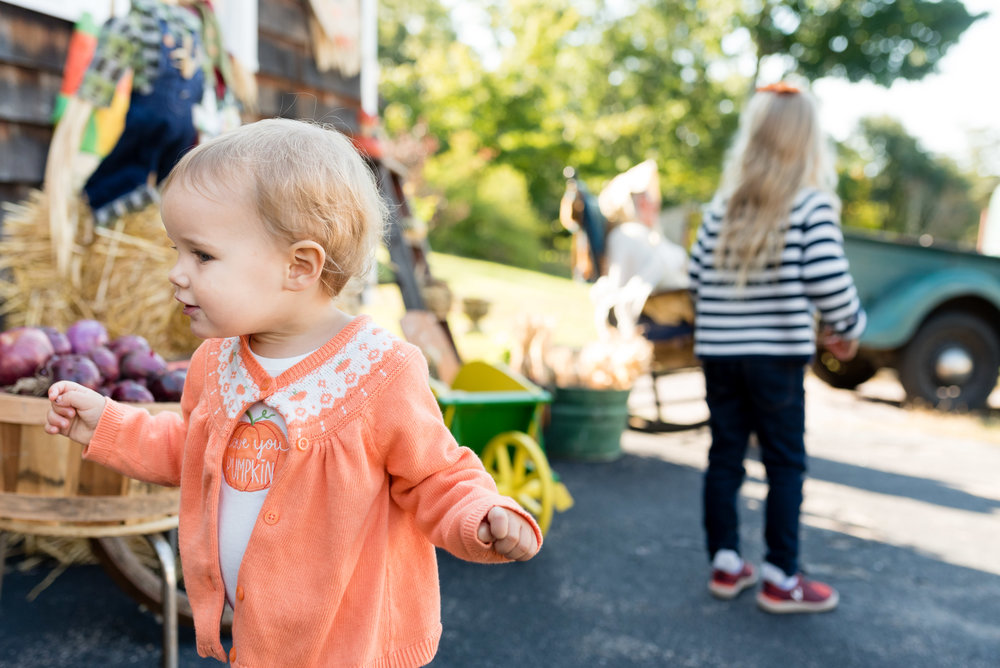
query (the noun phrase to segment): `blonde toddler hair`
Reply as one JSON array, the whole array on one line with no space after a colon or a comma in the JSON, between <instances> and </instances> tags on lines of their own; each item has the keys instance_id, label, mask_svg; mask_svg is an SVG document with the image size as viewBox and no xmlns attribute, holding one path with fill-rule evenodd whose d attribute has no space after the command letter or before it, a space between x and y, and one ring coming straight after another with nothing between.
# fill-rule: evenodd
<instances>
[{"instance_id":1,"label":"blonde toddler hair","mask_svg":"<svg viewBox=\"0 0 1000 668\"><path fill-rule=\"evenodd\" d=\"M715 255L717 267L737 272L737 285L746 285L749 274L780 263L789 215L796 195L802 188L811 187L830 193L836 201L836 174L828 145L820 127L816 104L808 92L786 85L778 85L755 93L742 114L739 129L724 171L721 192L727 203Z\"/></svg>"},{"instance_id":2,"label":"blonde toddler hair","mask_svg":"<svg viewBox=\"0 0 1000 668\"><path fill-rule=\"evenodd\" d=\"M290 243L303 240L314 240L326 250L326 261L321 278L325 290L332 296L338 295L352 278L367 273L374 261L374 252L383 235L387 209L372 172L348 138L332 127L305 121L286 119L267 119L245 125L207 141L188 152L173 169L163 185L163 193L175 182L181 181L209 197L218 198L228 193L249 197L266 231L278 240Z\"/></svg>"}]
</instances>

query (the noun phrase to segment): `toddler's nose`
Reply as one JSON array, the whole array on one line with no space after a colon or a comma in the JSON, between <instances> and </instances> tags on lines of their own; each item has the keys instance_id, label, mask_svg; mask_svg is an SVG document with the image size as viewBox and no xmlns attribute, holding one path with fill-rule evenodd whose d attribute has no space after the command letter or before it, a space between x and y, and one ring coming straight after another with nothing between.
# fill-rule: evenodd
<instances>
[{"instance_id":1,"label":"toddler's nose","mask_svg":"<svg viewBox=\"0 0 1000 668\"><path fill-rule=\"evenodd\" d=\"M168 281L175 286L181 288L187 287L188 282L186 277L179 267L179 263L175 263L175 264L168 273Z\"/></svg>"}]
</instances>

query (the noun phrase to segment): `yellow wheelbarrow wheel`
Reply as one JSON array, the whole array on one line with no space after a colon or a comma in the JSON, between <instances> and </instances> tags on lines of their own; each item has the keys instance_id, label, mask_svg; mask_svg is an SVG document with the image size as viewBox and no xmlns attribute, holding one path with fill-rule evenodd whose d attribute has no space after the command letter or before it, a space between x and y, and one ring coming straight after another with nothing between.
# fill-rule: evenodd
<instances>
[{"instance_id":1,"label":"yellow wheelbarrow wheel","mask_svg":"<svg viewBox=\"0 0 1000 668\"><path fill-rule=\"evenodd\" d=\"M511 431L494 436L485 446L481 455L483 464L496 483L499 492L514 499L533 515L543 533L549 528L554 511L555 487L552 473L545 455L538 443L523 432Z\"/></svg>"}]
</instances>

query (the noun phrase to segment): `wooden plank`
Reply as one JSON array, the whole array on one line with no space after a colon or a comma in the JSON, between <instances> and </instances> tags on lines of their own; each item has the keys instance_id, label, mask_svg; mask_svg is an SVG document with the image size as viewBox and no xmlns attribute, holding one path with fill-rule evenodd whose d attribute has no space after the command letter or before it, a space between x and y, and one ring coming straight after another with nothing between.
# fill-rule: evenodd
<instances>
[{"instance_id":1,"label":"wooden plank","mask_svg":"<svg viewBox=\"0 0 1000 668\"><path fill-rule=\"evenodd\" d=\"M40 425L44 423L49 406L49 401L44 398L14 395L0 392L0 422L8 422L17 424ZM154 403L137 403L129 405L147 410L152 414L163 412L171 412L180 413L180 404L176 402L158 402Z\"/></svg>"},{"instance_id":2,"label":"wooden plank","mask_svg":"<svg viewBox=\"0 0 1000 668\"><path fill-rule=\"evenodd\" d=\"M43 427L23 425L21 430L20 449L16 490L18 494L50 496L74 496L76 492L75 486L79 473L79 465L74 466L70 463L72 459L79 461L83 447L64 437L55 437L44 432Z\"/></svg>"},{"instance_id":3,"label":"wooden plank","mask_svg":"<svg viewBox=\"0 0 1000 668\"><path fill-rule=\"evenodd\" d=\"M258 20L260 36L266 36L270 38L304 45L309 42L307 15L308 10L303 0L265 0L258 3Z\"/></svg>"},{"instance_id":4,"label":"wooden plank","mask_svg":"<svg viewBox=\"0 0 1000 668\"><path fill-rule=\"evenodd\" d=\"M78 495L87 497L96 496L122 496L127 488L127 478L117 472L91 461L83 461L79 473Z\"/></svg>"},{"instance_id":5,"label":"wooden plank","mask_svg":"<svg viewBox=\"0 0 1000 668\"><path fill-rule=\"evenodd\" d=\"M11 520L0 517L0 531L40 535L85 538L143 535L172 530L178 528L178 515L172 514L142 521L132 524L106 523L68 523Z\"/></svg>"},{"instance_id":6,"label":"wooden plank","mask_svg":"<svg viewBox=\"0 0 1000 668\"><path fill-rule=\"evenodd\" d=\"M42 183L45 164L52 133L51 129L11 123L0 120L0 182L11 183Z\"/></svg>"},{"instance_id":7,"label":"wooden plank","mask_svg":"<svg viewBox=\"0 0 1000 668\"><path fill-rule=\"evenodd\" d=\"M269 75L292 82L302 81L303 69L306 57L306 51L305 46L278 41L262 33L258 44L259 74Z\"/></svg>"},{"instance_id":8,"label":"wooden plank","mask_svg":"<svg viewBox=\"0 0 1000 668\"><path fill-rule=\"evenodd\" d=\"M258 118L267 118L274 117L310 119L332 124L342 132L353 134L358 131L358 105L342 98L332 93L320 91L303 86L296 89L295 84L285 80L269 76L263 76L258 79Z\"/></svg>"},{"instance_id":9,"label":"wooden plank","mask_svg":"<svg viewBox=\"0 0 1000 668\"><path fill-rule=\"evenodd\" d=\"M295 118L296 99L299 94L289 91L290 86L285 81L264 75L258 78L258 118Z\"/></svg>"},{"instance_id":10,"label":"wooden plank","mask_svg":"<svg viewBox=\"0 0 1000 668\"><path fill-rule=\"evenodd\" d=\"M18 464L20 452L20 425L7 423L0 423L0 491L16 491Z\"/></svg>"},{"instance_id":11,"label":"wooden plank","mask_svg":"<svg viewBox=\"0 0 1000 668\"><path fill-rule=\"evenodd\" d=\"M41 398L15 395L0 392L0 422L22 425L39 425L44 423L49 406L48 400Z\"/></svg>"},{"instance_id":12,"label":"wooden plank","mask_svg":"<svg viewBox=\"0 0 1000 668\"><path fill-rule=\"evenodd\" d=\"M81 462L82 446L71 442L66 437L49 435L42 428L49 405L48 399L0 393L0 440L4 454L3 471L4 477L3 490L16 490L20 493L54 495L59 494L92 496L128 494L129 490L128 479L116 472L93 462ZM180 405L174 401L148 404L133 404L154 414L166 411L180 413Z\"/></svg>"},{"instance_id":13,"label":"wooden plank","mask_svg":"<svg viewBox=\"0 0 1000 668\"><path fill-rule=\"evenodd\" d=\"M301 117L335 125L337 129L350 135L354 135L359 131L358 116L359 104L349 102L335 94L327 92L318 92L317 101L313 106L311 115L304 115L305 109L300 110L304 113Z\"/></svg>"},{"instance_id":14,"label":"wooden plank","mask_svg":"<svg viewBox=\"0 0 1000 668\"><path fill-rule=\"evenodd\" d=\"M407 341L417 346L424 355L431 370L431 375L449 386L458 374L461 362L449 335L437 317L429 311L421 310L407 310L400 321L402 331ZM537 402L537 398L532 396L532 405Z\"/></svg>"},{"instance_id":15,"label":"wooden plank","mask_svg":"<svg viewBox=\"0 0 1000 668\"><path fill-rule=\"evenodd\" d=\"M73 26L71 22L0 2L0 61L44 69L53 72L62 72Z\"/></svg>"},{"instance_id":16,"label":"wooden plank","mask_svg":"<svg viewBox=\"0 0 1000 668\"><path fill-rule=\"evenodd\" d=\"M272 0L260 4L259 29L259 47L260 73L285 78L297 91L306 88L338 93L352 100L355 107L360 106L360 74L346 79L336 70L319 72L316 66L308 26L309 9L303 0ZM306 118L317 118L311 114Z\"/></svg>"},{"instance_id":17,"label":"wooden plank","mask_svg":"<svg viewBox=\"0 0 1000 668\"><path fill-rule=\"evenodd\" d=\"M345 79L337 68L320 73L311 52L308 57L303 63L303 82L309 86L321 90L333 92L357 100L357 106L360 106L361 87L360 82L360 74Z\"/></svg>"},{"instance_id":18,"label":"wooden plank","mask_svg":"<svg viewBox=\"0 0 1000 668\"><path fill-rule=\"evenodd\" d=\"M0 120L18 121L46 126L50 126L55 102L61 86L61 78L58 74L10 64L0 63Z\"/></svg>"},{"instance_id":19,"label":"wooden plank","mask_svg":"<svg viewBox=\"0 0 1000 668\"><path fill-rule=\"evenodd\" d=\"M83 447L78 444L71 442L74 447L67 448L65 466L64 465L65 476L64 491L67 496L78 495L79 477L81 466L83 461L82 454ZM53 437L45 433L43 427L34 427L38 430L47 438Z\"/></svg>"},{"instance_id":20,"label":"wooden plank","mask_svg":"<svg viewBox=\"0 0 1000 668\"><path fill-rule=\"evenodd\" d=\"M26 521L74 523L85 522L119 522L140 520L177 513L180 495L177 488L161 488L163 492L137 496L105 496L65 498L0 492L0 517Z\"/></svg>"},{"instance_id":21,"label":"wooden plank","mask_svg":"<svg viewBox=\"0 0 1000 668\"><path fill-rule=\"evenodd\" d=\"M383 165L377 165L377 175L381 192L389 204L390 212L388 224L389 232L387 243L397 282L400 288L406 310L426 310L426 305L417 282L413 250L403 234L397 195L402 191L394 185L396 177Z\"/></svg>"}]
</instances>

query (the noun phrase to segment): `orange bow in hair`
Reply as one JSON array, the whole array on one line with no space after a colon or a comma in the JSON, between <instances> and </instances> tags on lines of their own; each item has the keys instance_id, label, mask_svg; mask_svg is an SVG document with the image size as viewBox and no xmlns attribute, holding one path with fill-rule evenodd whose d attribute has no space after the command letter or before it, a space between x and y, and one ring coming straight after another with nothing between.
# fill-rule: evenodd
<instances>
[{"instance_id":1,"label":"orange bow in hair","mask_svg":"<svg viewBox=\"0 0 1000 668\"><path fill-rule=\"evenodd\" d=\"M778 94L797 94L801 92L799 88L784 82L777 82L756 89L757 92L772 92Z\"/></svg>"}]
</instances>

